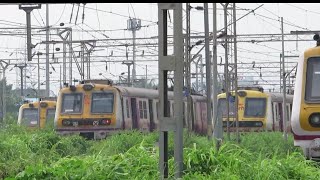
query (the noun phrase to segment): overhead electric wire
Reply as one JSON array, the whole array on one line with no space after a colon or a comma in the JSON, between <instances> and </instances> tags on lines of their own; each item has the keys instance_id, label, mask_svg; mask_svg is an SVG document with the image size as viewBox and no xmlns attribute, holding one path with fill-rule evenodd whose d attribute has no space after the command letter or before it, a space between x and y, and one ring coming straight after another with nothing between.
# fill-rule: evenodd
<instances>
[{"instance_id":1,"label":"overhead electric wire","mask_svg":"<svg viewBox=\"0 0 320 180\"><path fill-rule=\"evenodd\" d=\"M305 9L294 5L287 3L283 3L285 4L296 8L304 11L309 12L320 15L320 13L318 12L317 12L310 10Z\"/></svg>"},{"instance_id":2,"label":"overhead electric wire","mask_svg":"<svg viewBox=\"0 0 320 180\"><path fill-rule=\"evenodd\" d=\"M62 12L59 18L56 23L55 22L52 26L56 25L61 19L64 13L65 9L65 8L67 4L65 4Z\"/></svg>"},{"instance_id":3,"label":"overhead electric wire","mask_svg":"<svg viewBox=\"0 0 320 180\"><path fill-rule=\"evenodd\" d=\"M42 17L40 13L39 9L37 9L38 14L39 14L44 26L46 26Z\"/></svg>"},{"instance_id":4,"label":"overhead electric wire","mask_svg":"<svg viewBox=\"0 0 320 180\"><path fill-rule=\"evenodd\" d=\"M38 23L41 27L41 24L38 20L36 16L35 16L33 11L32 10L32 14L37 22L38 22Z\"/></svg>"}]
</instances>

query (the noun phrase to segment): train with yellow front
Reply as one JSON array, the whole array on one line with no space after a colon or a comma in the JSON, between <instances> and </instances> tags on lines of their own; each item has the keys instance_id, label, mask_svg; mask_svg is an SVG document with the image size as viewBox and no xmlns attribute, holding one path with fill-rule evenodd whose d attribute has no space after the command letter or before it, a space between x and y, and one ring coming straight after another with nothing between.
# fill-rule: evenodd
<instances>
[{"instance_id":1,"label":"train with yellow front","mask_svg":"<svg viewBox=\"0 0 320 180\"><path fill-rule=\"evenodd\" d=\"M40 129L44 128L49 125L53 125L53 122L56 109L56 101L55 101L43 100L45 101L27 102L20 106L19 110L18 121L18 125L26 126L32 128L40 128Z\"/></svg>"},{"instance_id":2,"label":"train with yellow front","mask_svg":"<svg viewBox=\"0 0 320 180\"><path fill-rule=\"evenodd\" d=\"M317 41L317 45L314 47L306 49L300 56L298 62L298 66L296 76L296 81L294 90L293 107L291 118L291 124L294 137L294 145L301 147L306 157L311 159L314 158L320 158L320 39L318 34L316 34L313 39Z\"/></svg>"},{"instance_id":3,"label":"train with yellow front","mask_svg":"<svg viewBox=\"0 0 320 180\"><path fill-rule=\"evenodd\" d=\"M283 122L283 95L280 93L267 93L263 91L263 88L259 87L239 87L238 93L238 113L239 131L284 131ZM235 91L231 91L229 95L229 124L227 118L227 108L226 93L222 93L218 95L218 115L223 121L223 125L225 132L228 126L230 131L235 131L236 129ZM287 93L286 98L286 109L287 113L286 122L287 120L286 127L287 132L291 132L290 122L289 122L291 113L293 96Z\"/></svg>"}]
</instances>

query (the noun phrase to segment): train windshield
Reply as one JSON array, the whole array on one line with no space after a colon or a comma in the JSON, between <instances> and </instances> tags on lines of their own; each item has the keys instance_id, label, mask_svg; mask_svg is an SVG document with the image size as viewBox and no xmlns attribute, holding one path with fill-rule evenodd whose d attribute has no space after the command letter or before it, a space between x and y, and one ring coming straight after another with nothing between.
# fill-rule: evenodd
<instances>
[{"instance_id":1,"label":"train windshield","mask_svg":"<svg viewBox=\"0 0 320 180\"><path fill-rule=\"evenodd\" d=\"M62 104L62 108L61 112L64 113L80 113L82 109L82 94L80 93L74 93L72 94L64 94L63 97Z\"/></svg>"},{"instance_id":2,"label":"train windshield","mask_svg":"<svg viewBox=\"0 0 320 180\"><path fill-rule=\"evenodd\" d=\"M27 109L23 109L23 113L22 117L23 121L23 124L28 125L36 126L38 123L39 118L38 113L38 109L36 108L25 108Z\"/></svg>"},{"instance_id":3,"label":"train windshield","mask_svg":"<svg viewBox=\"0 0 320 180\"><path fill-rule=\"evenodd\" d=\"M114 100L114 96L113 92L101 92L97 93L92 93L92 97L91 110L92 113L112 113L113 111Z\"/></svg>"},{"instance_id":4,"label":"train windshield","mask_svg":"<svg viewBox=\"0 0 320 180\"><path fill-rule=\"evenodd\" d=\"M55 116L55 111L57 110L53 109L47 109L47 113L46 118L47 121L52 121L53 120Z\"/></svg>"},{"instance_id":5,"label":"train windshield","mask_svg":"<svg viewBox=\"0 0 320 180\"><path fill-rule=\"evenodd\" d=\"M218 112L220 115L222 111L222 116L225 117L227 117L227 105L226 98L220 98L218 101ZM235 104L229 101L229 117L234 117L235 108Z\"/></svg>"},{"instance_id":6,"label":"train windshield","mask_svg":"<svg viewBox=\"0 0 320 180\"><path fill-rule=\"evenodd\" d=\"M312 57L308 59L307 64L306 84L305 92L306 92L305 96L305 100L311 102L320 102L320 85L319 87L320 81L320 58L318 57Z\"/></svg>"},{"instance_id":7,"label":"train windshield","mask_svg":"<svg viewBox=\"0 0 320 180\"><path fill-rule=\"evenodd\" d=\"M247 117L263 117L265 116L266 108L266 98L246 98L245 105L245 109L244 116Z\"/></svg>"}]
</instances>

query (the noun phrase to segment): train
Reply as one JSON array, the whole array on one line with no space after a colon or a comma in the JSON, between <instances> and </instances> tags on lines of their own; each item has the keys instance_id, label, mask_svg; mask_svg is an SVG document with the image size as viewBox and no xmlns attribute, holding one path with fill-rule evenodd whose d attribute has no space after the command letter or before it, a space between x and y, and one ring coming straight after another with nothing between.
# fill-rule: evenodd
<instances>
[{"instance_id":1,"label":"train","mask_svg":"<svg viewBox=\"0 0 320 180\"><path fill-rule=\"evenodd\" d=\"M47 100L43 99L43 100L38 101L34 102L30 102L26 101L23 105L21 105L19 109L18 120L18 125L23 126L25 126L32 129L38 129L38 128L42 129L50 125L51 125L55 124L53 122L56 110L56 101L52 100Z\"/></svg>"},{"instance_id":2,"label":"train","mask_svg":"<svg viewBox=\"0 0 320 180\"><path fill-rule=\"evenodd\" d=\"M54 123L56 132L63 135L72 134L79 134L91 139L100 139L104 138L109 134L123 130L129 130L136 129L145 132L151 132L158 129L159 125L159 99L158 90L131 87L115 86L108 80L83 80L80 84L74 85L68 85L60 90L58 96ZM282 95L274 93L265 93L258 90L250 89L238 90L239 100L239 119L241 131L269 130L274 131L283 131L282 121ZM183 103L183 123L185 129L189 125L191 130L199 134L203 135L207 134L207 96L191 94L191 120L187 123L187 100L184 96ZM174 107L173 104L173 92L169 90L168 94L169 114L173 116ZM219 109L225 109L225 93L218 94L218 103ZM292 95L287 95L287 121L290 117L292 104ZM226 118L224 117L224 125L226 125ZM286 128L290 129L290 122Z\"/></svg>"},{"instance_id":3,"label":"train","mask_svg":"<svg viewBox=\"0 0 320 180\"><path fill-rule=\"evenodd\" d=\"M255 87L238 87L238 114L239 130L240 132L257 131L284 131L283 122L283 106L282 108L283 100L283 95L279 93L264 92L263 87ZM223 122L224 131L228 130L227 129L227 112L226 93L222 93L217 96L218 102L218 109L220 118L222 118ZM229 95L229 131L236 131L235 102L235 91L231 91ZM293 96L287 93L286 98L286 106L287 116L286 131L289 132L291 131L290 121L289 123L292 108Z\"/></svg>"},{"instance_id":4,"label":"train","mask_svg":"<svg viewBox=\"0 0 320 180\"><path fill-rule=\"evenodd\" d=\"M59 92L57 100L57 105L54 123L56 132L63 135L68 134L79 134L88 138L99 139L104 138L109 134L122 130L129 130L136 129L145 132L151 132L159 128L159 99L158 90L130 87L115 86L108 80L83 80L80 84L63 87ZM207 129L206 102L206 97L198 95L191 95L192 105L192 129L200 134L206 134ZM168 95L170 116L173 116L174 107L173 106L173 92L169 91ZM183 111L184 127L187 127L186 117L187 113L186 98L184 98L184 106Z\"/></svg>"},{"instance_id":5,"label":"train","mask_svg":"<svg viewBox=\"0 0 320 180\"><path fill-rule=\"evenodd\" d=\"M317 41L317 46L306 49L299 57L298 61L298 65L296 75L296 81L294 89L293 105L292 109L291 122L292 130L294 137L294 145L301 147L305 156L310 159L320 159L320 40L319 35L316 34L313 39Z\"/></svg>"}]
</instances>

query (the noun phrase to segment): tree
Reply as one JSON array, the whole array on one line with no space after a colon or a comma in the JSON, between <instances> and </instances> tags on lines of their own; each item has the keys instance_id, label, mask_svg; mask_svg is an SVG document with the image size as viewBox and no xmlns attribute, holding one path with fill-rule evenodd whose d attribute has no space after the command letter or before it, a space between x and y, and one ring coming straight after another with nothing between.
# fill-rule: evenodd
<instances>
[{"instance_id":1,"label":"tree","mask_svg":"<svg viewBox=\"0 0 320 180\"><path fill-rule=\"evenodd\" d=\"M10 84L7 84L6 82L6 107L7 113L12 113L17 114L18 110L22 103L22 99L20 95L16 93L18 91L13 90L12 87L14 85ZM2 110L3 105L2 92L2 88L3 80L0 80L0 103L1 107L0 111L2 115L3 108Z\"/></svg>"}]
</instances>

